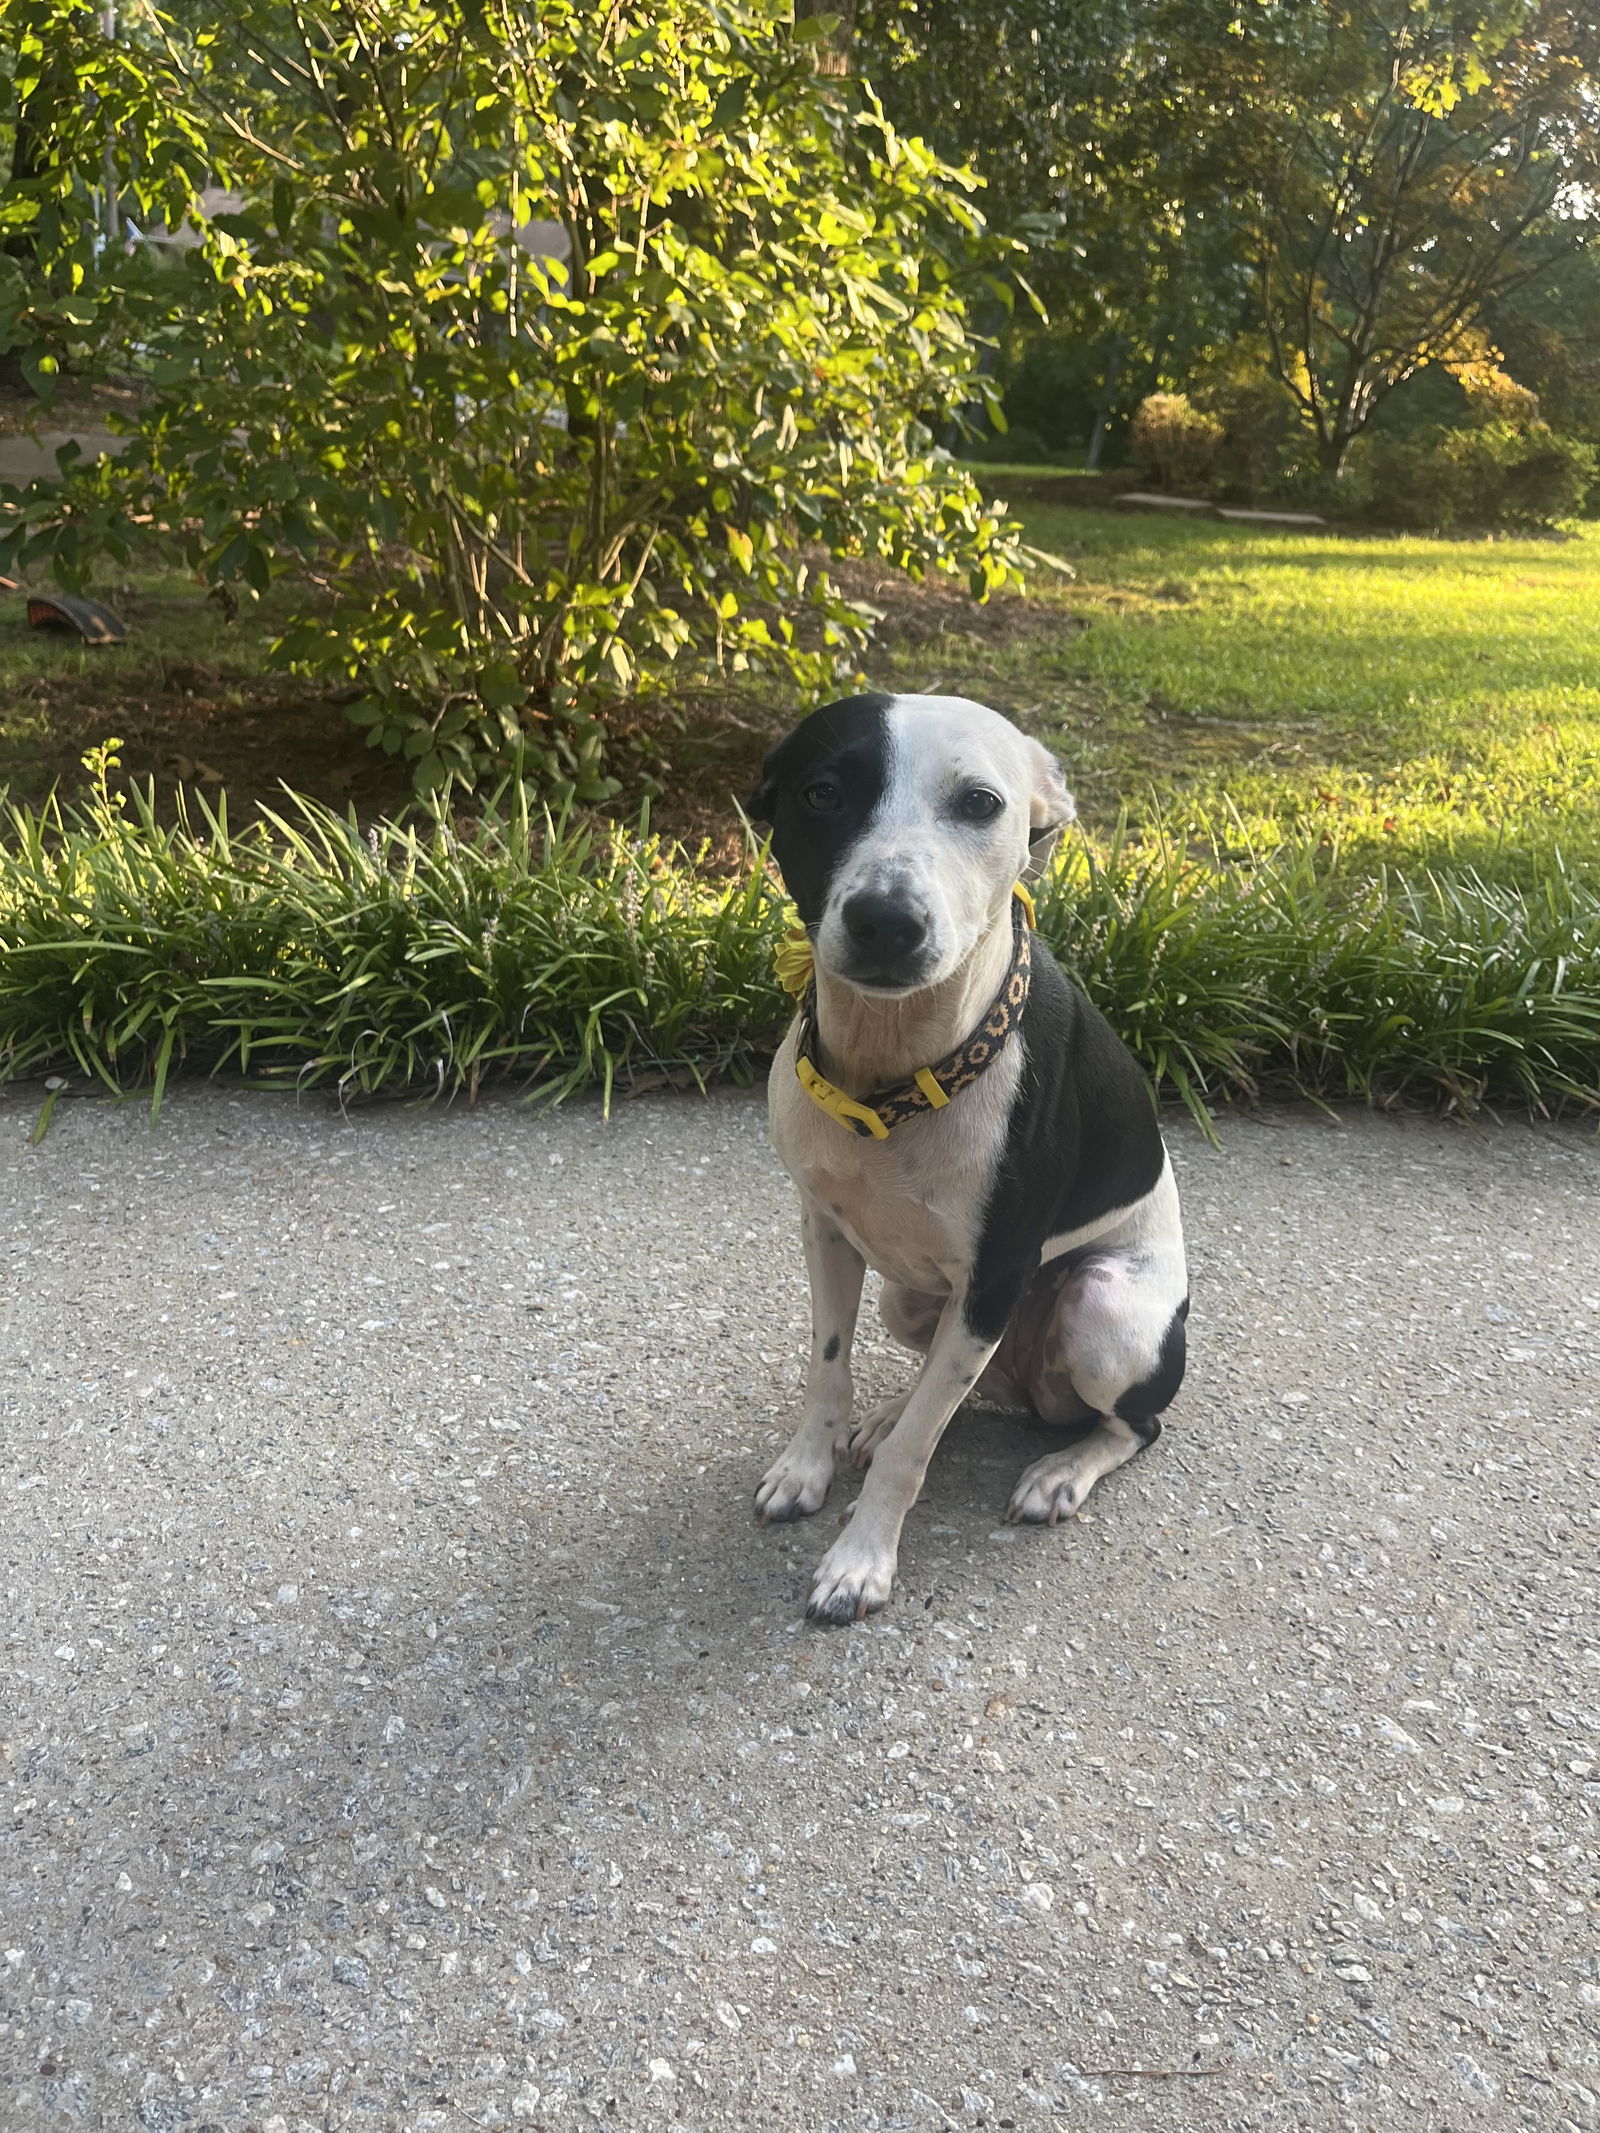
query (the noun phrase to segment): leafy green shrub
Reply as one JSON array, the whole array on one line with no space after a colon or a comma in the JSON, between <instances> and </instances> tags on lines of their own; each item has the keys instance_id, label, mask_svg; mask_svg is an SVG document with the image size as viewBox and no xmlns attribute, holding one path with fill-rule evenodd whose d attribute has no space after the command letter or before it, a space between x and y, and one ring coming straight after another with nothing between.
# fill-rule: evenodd
<instances>
[{"instance_id":1,"label":"leafy green shrub","mask_svg":"<svg viewBox=\"0 0 1600 2133\"><path fill-rule=\"evenodd\" d=\"M1298 425L1296 405L1284 387L1264 370L1230 371L1198 388L1193 397L1195 406L1222 425L1211 466L1212 481L1221 494L1253 503L1275 483Z\"/></svg>"},{"instance_id":2,"label":"leafy green shrub","mask_svg":"<svg viewBox=\"0 0 1600 2133\"><path fill-rule=\"evenodd\" d=\"M1225 435L1223 422L1193 405L1185 394L1159 393L1142 400L1133 417L1130 432L1131 453L1142 472L1166 489L1184 493L1206 488L1211 479Z\"/></svg>"},{"instance_id":3,"label":"leafy green shrub","mask_svg":"<svg viewBox=\"0 0 1600 2133\"><path fill-rule=\"evenodd\" d=\"M1301 434L1287 439L1271 479L1271 495L1275 503L1344 520L1362 519L1367 514L1371 500L1370 457L1359 445L1350 451L1339 474L1332 473L1319 462L1313 440Z\"/></svg>"},{"instance_id":4,"label":"leafy green shrub","mask_svg":"<svg viewBox=\"0 0 1600 2133\"><path fill-rule=\"evenodd\" d=\"M112 174L120 204L145 224L166 217L180 222L205 175L208 144L190 109L170 94L148 52L126 37L106 37L104 13L77 0L7 0L0 81L0 134L7 174L0 191L0 375L48 399L64 369L79 366L126 324L126 296L151 279L151 263L116 251L117 271L103 274L100 189Z\"/></svg>"},{"instance_id":5,"label":"leafy green shrub","mask_svg":"<svg viewBox=\"0 0 1600 2133\"><path fill-rule=\"evenodd\" d=\"M1521 425L1496 420L1480 427L1430 431L1411 441L1372 440L1362 458L1371 496L1370 513L1380 522L1413 529L1447 531L1457 527L1544 529L1578 513L1596 477L1596 447L1560 435L1541 423Z\"/></svg>"},{"instance_id":6,"label":"leafy green shrub","mask_svg":"<svg viewBox=\"0 0 1600 2133\"><path fill-rule=\"evenodd\" d=\"M868 554L913 572L958 571L980 593L1017 579L1016 548L972 481L933 450L929 427L995 390L976 373L964 291L1004 295L965 181L815 64L826 18L795 23L785 0L667 0L648 11L595 7L590 0L382 0L322 15L310 45L290 33L263 59L258 9L234 0L192 34L175 18L143 58L203 126L219 172L247 203L123 313L124 359L149 379L149 401L126 453L34 492L4 546L13 563L75 582L100 558L123 559L139 522L208 580L259 590L279 574L313 565L324 594L281 642L285 661L345 685L373 744L411 759L419 788L474 778L516 754L556 798L605 799L606 708L661 687L682 666L777 666L814 691L854 663L868 620L835 590L814 554Z\"/></svg>"},{"instance_id":7,"label":"leafy green shrub","mask_svg":"<svg viewBox=\"0 0 1600 2133\"><path fill-rule=\"evenodd\" d=\"M99 752L95 793L83 808L9 809L0 825L0 1078L72 1073L112 1090L151 1088L156 1106L174 1073L235 1074L268 1086L452 1093L510 1077L554 1096L672 1074L748 1073L776 1044L791 1010L771 964L790 910L761 866L715 881L645 835L606 837L552 823L514 782L464 827L436 800L415 824L363 826L307 800L290 800L280 817L237 834L221 808L165 828L145 794L128 805L106 785L111 752ZM1039 893L1039 928L1119 1029L1160 1089L1204 1119L1209 1104L1274 1090L1377 1101L1600 1103L1600 895L1559 869L1527 893L1464 873L1416 878L1345 868L1317 830L1257 852L1234 819L1188 814L1135 841L1069 844Z\"/></svg>"},{"instance_id":8,"label":"leafy green shrub","mask_svg":"<svg viewBox=\"0 0 1600 2133\"><path fill-rule=\"evenodd\" d=\"M1081 325L1042 327L1025 318L1007 335L1000 375L1012 434L1023 428L1038 436L1046 454L1081 460L1101 407L1108 360L1107 345L1084 333ZM1114 436L1119 452L1127 422L1118 409L1113 414Z\"/></svg>"}]
</instances>

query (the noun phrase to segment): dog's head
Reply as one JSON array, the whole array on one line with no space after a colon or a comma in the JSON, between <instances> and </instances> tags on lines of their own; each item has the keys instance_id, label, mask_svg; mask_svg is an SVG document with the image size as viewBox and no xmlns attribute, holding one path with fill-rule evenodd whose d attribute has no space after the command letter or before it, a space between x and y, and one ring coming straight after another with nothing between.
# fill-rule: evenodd
<instances>
[{"instance_id":1,"label":"dog's head","mask_svg":"<svg viewBox=\"0 0 1600 2133\"><path fill-rule=\"evenodd\" d=\"M953 974L1007 911L1012 884L1073 816L1074 806L1054 757L992 709L962 698L866 694L842 700L813 713L770 752L746 810L754 821L772 826L772 851L813 942L819 967L865 992L895 996L927 988Z\"/></svg>"}]
</instances>

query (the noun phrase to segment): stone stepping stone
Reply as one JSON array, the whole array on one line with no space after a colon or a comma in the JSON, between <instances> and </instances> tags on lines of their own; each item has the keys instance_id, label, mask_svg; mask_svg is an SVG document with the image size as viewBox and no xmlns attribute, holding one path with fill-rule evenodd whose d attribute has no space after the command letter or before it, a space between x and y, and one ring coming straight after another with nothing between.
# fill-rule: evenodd
<instances>
[{"instance_id":1,"label":"stone stepping stone","mask_svg":"<svg viewBox=\"0 0 1600 2133\"><path fill-rule=\"evenodd\" d=\"M1319 514L1226 507L1217 506L1216 514L1220 519L1236 522L1297 527L1323 527L1328 522Z\"/></svg>"},{"instance_id":2,"label":"stone stepping stone","mask_svg":"<svg viewBox=\"0 0 1600 2133\"><path fill-rule=\"evenodd\" d=\"M1192 513L1208 513L1214 509L1209 501L1151 492L1126 492L1117 499L1118 504L1134 507L1171 510Z\"/></svg>"}]
</instances>

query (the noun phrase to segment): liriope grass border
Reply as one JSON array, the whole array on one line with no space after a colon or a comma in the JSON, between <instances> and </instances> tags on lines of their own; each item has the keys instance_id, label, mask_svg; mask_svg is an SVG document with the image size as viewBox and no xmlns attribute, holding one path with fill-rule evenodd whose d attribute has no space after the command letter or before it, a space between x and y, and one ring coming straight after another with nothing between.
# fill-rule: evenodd
<instances>
[{"instance_id":1,"label":"liriope grass border","mask_svg":"<svg viewBox=\"0 0 1600 2133\"><path fill-rule=\"evenodd\" d=\"M234 831L223 803L194 806L164 827L149 795L110 793L103 771L83 805L8 806L0 817L0 1078L68 1077L121 1094L147 1090L153 1116L177 1073L357 1096L468 1094L504 1081L557 1100L578 1091L752 1074L781 1035L790 1006L772 976L772 951L789 918L779 890L756 862L733 880L712 878L647 835L548 822L513 784L463 828L442 808L418 821L370 825L293 795L266 821ZM1110 1017L1158 1086L1206 1123L1216 1105L1277 1095L1383 1103L1600 1108L1600 892L1556 868L1532 891L1500 886L1470 874L1362 873L1311 838L1240 856L1240 825L1188 818L1139 837L1070 844L1040 890L1040 932Z\"/></svg>"}]
</instances>

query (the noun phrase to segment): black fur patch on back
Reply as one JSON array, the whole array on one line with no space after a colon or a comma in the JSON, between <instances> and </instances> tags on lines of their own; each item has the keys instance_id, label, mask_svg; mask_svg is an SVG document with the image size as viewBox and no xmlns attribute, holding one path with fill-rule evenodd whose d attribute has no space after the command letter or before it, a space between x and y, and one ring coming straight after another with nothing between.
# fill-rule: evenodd
<instances>
[{"instance_id":1,"label":"black fur patch on back","mask_svg":"<svg viewBox=\"0 0 1600 2133\"><path fill-rule=\"evenodd\" d=\"M970 1331L981 1340L997 1340L1037 1266L1045 1240L1086 1225L1149 1194L1160 1178L1165 1156L1152 1095L1133 1058L1097 1009L1035 939L1032 987L1020 1037L1026 1056L1007 1136L984 1215L964 1316Z\"/></svg>"},{"instance_id":2,"label":"black fur patch on back","mask_svg":"<svg viewBox=\"0 0 1600 2133\"><path fill-rule=\"evenodd\" d=\"M830 881L841 859L867 826L883 795L888 777L890 696L869 692L830 704L810 715L766 756L761 781L745 803L752 820L772 825L772 852L804 925L814 926L822 917ZM807 804L805 792L825 777L837 787L838 804L822 812Z\"/></svg>"}]
</instances>

